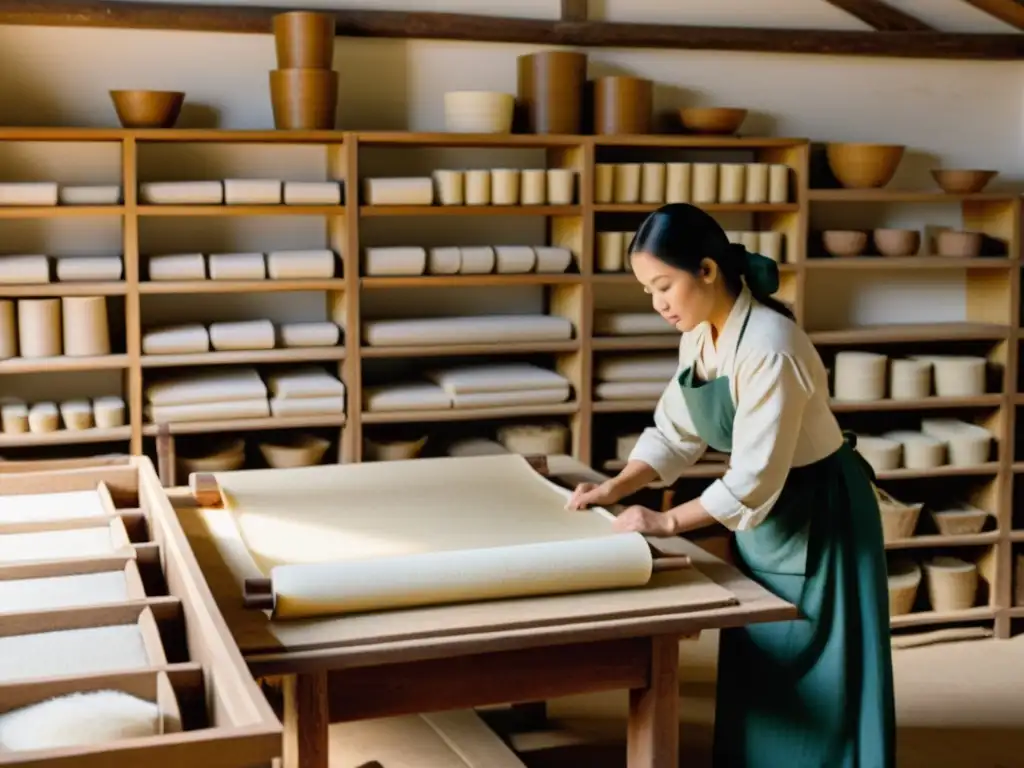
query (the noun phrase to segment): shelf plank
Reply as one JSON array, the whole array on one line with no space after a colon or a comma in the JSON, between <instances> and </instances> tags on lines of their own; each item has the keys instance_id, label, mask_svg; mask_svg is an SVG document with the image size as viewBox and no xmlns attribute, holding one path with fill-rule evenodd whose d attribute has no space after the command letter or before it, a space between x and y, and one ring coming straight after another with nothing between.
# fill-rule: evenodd
<instances>
[{"instance_id":1,"label":"shelf plank","mask_svg":"<svg viewBox=\"0 0 1024 768\"><path fill-rule=\"evenodd\" d=\"M978 202L1012 202L1017 194L1009 192L985 192L969 194L951 194L940 191L918 190L898 190L883 188L881 189L810 189L807 194L809 202L832 203L935 203L956 204L967 201Z\"/></svg>"},{"instance_id":2,"label":"shelf plank","mask_svg":"<svg viewBox=\"0 0 1024 768\"><path fill-rule=\"evenodd\" d=\"M117 282L57 282L42 284L21 285L9 284L0 284L0 298L63 296L102 296L125 295L127 291L126 282Z\"/></svg>"},{"instance_id":3,"label":"shelf plank","mask_svg":"<svg viewBox=\"0 0 1024 768\"><path fill-rule=\"evenodd\" d=\"M581 135L537 134L512 134L506 133L486 134L431 132L422 133L387 131L361 131L354 133L359 146L449 147L458 148L560 148L584 145L592 137Z\"/></svg>"},{"instance_id":4,"label":"shelf plank","mask_svg":"<svg viewBox=\"0 0 1024 768\"><path fill-rule=\"evenodd\" d=\"M733 213L769 213L794 212L800 210L799 204L795 203L778 204L740 203L713 203L698 205L701 209L708 212ZM595 213L650 213L660 208L662 204L600 204L593 207Z\"/></svg>"},{"instance_id":5,"label":"shelf plank","mask_svg":"<svg viewBox=\"0 0 1024 768\"><path fill-rule=\"evenodd\" d=\"M345 212L345 205L228 205L220 204L198 205L160 205L144 204L138 206L137 211L140 216L206 217L210 216L219 217L298 216L343 216Z\"/></svg>"},{"instance_id":6,"label":"shelf plank","mask_svg":"<svg viewBox=\"0 0 1024 768\"><path fill-rule=\"evenodd\" d=\"M1000 462L989 462L984 464L969 466L963 466L945 465L929 469L908 469L904 468L877 472L876 476L879 481L891 480L924 479L939 477L973 476L996 475L1000 469Z\"/></svg>"},{"instance_id":7,"label":"shelf plank","mask_svg":"<svg viewBox=\"0 0 1024 768\"><path fill-rule=\"evenodd\" d=\"M484 287L495 287L507 285L546 285L575 284L584 281L583 276L577 273L523 273L523 274L435 275L413 276L377 276L360 278L360 286L367 289L398 288Z\"/></svg>"},{"instance_id":8,"label":"shelf plank","mask_svg":"<svg viewBox=\"0 0 1024 768\"><path fill-rule=\"evenodd\" d=\"M129 356L124 353L104 356L92 357L70 357L66 356L45 358L11 358L0 362L0 374L55 373L62 372L125 369L129 367Z\"/></svg>"},{"instance_id":9,"label":"shelf plank","mask_svg":"<svg viewBox=\"0 0 1024 768\"><path fill-rule=\"evenodd\" d=\"M144 281L139 284L140 294L180 294L255 293L321 291L343 291L346 286L345 278L328 278L326 279L278 280L272 279L239 281L235 280L152 281Z\"/></svg>"},{"instance_id":10,"label":"shelf plank","mask_svg":"<svg viewBox=\"0 0 1024 768\"><path fill-rule=\"evenodd\" d=\"M809 145L809 140L805 138L721 136L662 134L622 135L599 135L592 137L596 147L606 146L611 147L621 146L630 147L694 149L718 149L726 151L733 150L785 149Z\"/></svg>"},{"instance_id":11,"label":"shelf plank","mask_svg":"<svg viewBox=\"0 0 1024 768\"><path fill-rule=\"evenodd\" d=\"M500 206L496 205L479 206L405 205L361 205L359 209L360 215L365 217L380 216L536 216L580 216L583 210L579 205L562 206L540 205L533 206L517 205Z\"/></svg>"},{"instance_id":12,"label":"shelf plank","mask_svg":"<svg viewBox=\"0 0 1024 768\"><path fill-rule=\"evenodd\" d=\"M998 530L983 533L970 535L922 535L891 541L885 544L885 548L889 550L899 550L921 548L939 548L953 546L957 547L976 546L995 543L1000 537Z\"/></svg>"},{"instance_id":13,"label":"shelf plank","mask_svg":"<svg viewBox=\"0 0 1024 768\"><path fill-rule=\"evenodd\" d=\"M249 419L228 419L212 421L170 423L166 426L172 435L200 434L220 432L228 433L244 431L279 430L297 428L338 427L343 426L347 420L345 414L324 414L320 415L285 417L272 417ZM143 425L143 434L147 436L158 435L159 425L148 423Z\"/></svg>"},{"instance_id":14,"label":"shelf plank","mask_svg":"<svg viewBox=\"0 0 1024 768\"><path fill-rule=\"evenodd\" d=\"M0 434L0 447L6 448L15 447L26 447L85 444L122 441L129 441L131 437L131 426L104 429L94 428L79 430L70 430L64 429L52 432L42 433L10 434Z\"/></svg>"},{"instance_id":15,"label":"shelf plank","mask_svg":"<svg viewBox=\"0 0 1024 768\"><path fill-rule=\"evenodd\" d=\"M176 354L142 355L141 364L143 368L152 368L221 365L287 363L335 361L343 360L345 356L345 346L333 346L329 347L286 348L263 350L217 351L189 354Z\"/></svg>"},{"instance_id":16,"label":"shelf plank","mask_svg":"<svg viewBox=\"0 0 1024 768\"><path fill-rule=\"evenodd\" d=\"M120 216L124 214L125 208L121 206L56 205L52 206L0 206L0 218L11 219L27 219L50 218Z\"/></svg>"},{"instance_id":17,"label":"shelf plank","mask_svg":"<svg viewBox=\"0 0 1024 768\"><path fill-rule=\"evenodd\" d=\"M814 344L835 346L851 344L936 342L946 341L999 340L1007 338L1010 333L1010 327L1006 325L962 322L936 322L938 323L873 325L847 329L809 332L810 339Z\"/></svg>"},{"instance_id":18,"label":"shelf plank","mask_svg":"<svg viewBox=\"0 0 1024 768\"><path fill-rule=\"evenodd\" d=\"M891 617L890 622L891 627L896 628L922 626L938 624L951 624L990 619L994 619L998 611L997 607L989 606L983 606L960 611L937 612L933 611L923 611Z\"/></svg>"},{"instance_id":19,"label":"shelf plank","mask_svg":"<svg viewBox=\"0 0 1024 768\"><path fill-rule=\"evenodd\" d=\"M968 397L933 397L911 400L897 400L887 399L862 402L855 402L831 400L830 405L833 412L842 413L857 412L892 411L913 411L938 409L999 407L1004 402L1004 396L1000 394L987 394L982 396Z\"/></svg>"},{"instance_id":20,"label":"shelf plank","mask_svg":"<svg viewBox=\"0 0 1024 768\"><path fill-rule=\"evenodd\" d=\"M930 270L955 269L1009 269L1020 263L1007 257L987 257L969 258L934 256L890 257L862 256L861 257L821 258L808 259L805 263L809 270L911 270L925 269Z\"/></svg>"},{"instance_id":21,"label":"shelf plank","mask_svg":"<svg viewBox=\"0 0 1024 768\"><path fill-rule=\"evenodd\" d=\"M390 346L375 347L371 346L362 346L360 350L361 358L392 358L430 356L495 355L506 355L539 353L563 353L577 351L580 345L578 340L555 342L524 342L493 344L469 344Z\"/></svg>"},{"instance_id":22,"label":"shelf plank","mask_svg":"<svg viewBox=\"0 0 1024 768\"><path fill-rule=\"evenodd\" d=\"M593 402L592 406L594 413L633 413L648 412L652 413L657 405L657 400L634 399L624 399L622 400L598 400Z\"/></svg>"},{"instance_id":23,"label":"shelf plank","mask_svg":"<svg viewBox=\"0 0 1024 768\"><path fill-rule=\"evenodd\" d=\"M591 343L594 351L621 351L644 350L670 350L679 349L681 338L680 333L672 332L673 333L631 336L593 337Z\"/></svg>"},{"instance_id":24,"label":"shelf plank","mask_svg":"<svg viewBox=\"0 0 1024 768\"><path fill-rule=\"evenodd\" d=\"M506 407L421 410L388 411L384 412L362 411L361 419L364 424L439 422L497 419L537 416L570 415L578 411L580 403L573 401L558 404Z\"/></svg>"}]
</instances>

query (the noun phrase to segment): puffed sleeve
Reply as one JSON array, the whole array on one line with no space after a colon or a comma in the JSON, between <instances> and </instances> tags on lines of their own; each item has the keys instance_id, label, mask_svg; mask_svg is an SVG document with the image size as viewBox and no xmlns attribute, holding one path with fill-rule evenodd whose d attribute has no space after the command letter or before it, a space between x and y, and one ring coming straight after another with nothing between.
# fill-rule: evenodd
<instances>
[{"instance_id":1,"label":"puffed sleeve","mask_svg":"<svg viewBox=\"0 0 1024 768\"><path fill-rule=\"evenodd\" d=\"M698 461L706 449L706 445L697 435L678 384L674 379L666 388L658 402L654 414L654 426L644 430L628 459L642 461L653 468L663 482L674 483L684 470Z\"/></svg>"},{"instance_id":2,"label":"puffed sleeve","mask_svg":"<svg viewBox=\"0 0 1024 768\"><path fill-rule=\"evenodd\" d=\"M790 354L770 352L752 355L738 362L736 369L738 400L733 426L732 449L729 468L723 477L711 484L700 497L706 511L730 530L745 530L757 526L768 515L781 493L791 467L805 408L813 391L811 375L798 359Z\"/></svg>"}]
</instances>

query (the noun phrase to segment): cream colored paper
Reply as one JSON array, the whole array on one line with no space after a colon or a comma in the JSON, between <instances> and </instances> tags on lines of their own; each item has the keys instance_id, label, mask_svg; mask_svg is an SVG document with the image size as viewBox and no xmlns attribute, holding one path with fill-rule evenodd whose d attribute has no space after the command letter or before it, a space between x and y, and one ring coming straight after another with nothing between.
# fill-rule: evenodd
<instances>
[{"instance_id":1,"label":"cream colored paper","mask_svg":"<svg viewBox=\"0 0 1024 768\"><path fill-rule=\"evenodd\" d=\"M651 576L651 551L641 535L616 533L606 510L568 511L563 507L568 493L538 476L521 456L510 455L431 459L220 473L216 476L241 537L258 569L273 579L277 618L294 618L447 603L642 586Z\"/></svg>"}]
</instances>

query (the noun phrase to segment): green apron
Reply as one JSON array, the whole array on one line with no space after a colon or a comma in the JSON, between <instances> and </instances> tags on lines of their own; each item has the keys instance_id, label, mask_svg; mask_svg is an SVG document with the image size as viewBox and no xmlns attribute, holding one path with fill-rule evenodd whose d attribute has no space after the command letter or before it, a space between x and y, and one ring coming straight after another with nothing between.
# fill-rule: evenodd
<instances>
[{"instance_id":1,"label":"green apron","mask_svg":"<svg viewBox=\"0 0 1024 768\"><path fill-rule=\"evenodd\" d=\"M895 723L886 567L880 518L870 467L856 452L850 436L835 453L810 465L791 469L780 497L765 520L755 528L735 533L734 546L741 569L766 589L797 606L802 618L721 631L715 724L715 768L892 768L895 764ZM735 410L727 376L701 381L690 366L680 374L678 382L699 437L716 451L731 453ZM740 345L750 316L749 310L736 343Z\"/></svg>"}]
</instances>

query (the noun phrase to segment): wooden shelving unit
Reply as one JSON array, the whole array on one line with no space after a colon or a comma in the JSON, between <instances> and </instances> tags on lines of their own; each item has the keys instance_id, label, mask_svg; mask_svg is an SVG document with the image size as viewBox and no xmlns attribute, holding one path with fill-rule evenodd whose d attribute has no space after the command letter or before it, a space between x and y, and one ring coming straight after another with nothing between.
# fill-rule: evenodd
<instances>
[{"instance_id":1,"label":"wooden shelving unit","mask_svg":"<svg viewBox=\"0 0 1024 768\"><path fill-rule=\"evenodd\" d=\"M143 422L144 383L154 371L201 366L320 363L338 372L348 388L345 415L215 421L170 425L171 435L195 435L302 428L335 431L340 461L361 461L365 434L390 425L459 423L525 419L566 420L571 429L573 457L600 468L608 458L609 419L644 418L655 406L649 400L595 401L592 378L595 360L606 353L675 349L676 337L595 337L593 315L611 297L632 297L639 308L646 300L631 274L596 272L594 252L597 232L632 230L655 205L594 205L595 166L600 163L700 157L710 162L762 162L789 166L791 199L781 204L708 205L708 210L726 217L746 217L747 229L783 232L786 250L779 296L791 305L828 362L836 350L846 348L892 350L893 355L924 350L977 349L1003 370L1001 387L979 397L835 404L839 421L915 419L925 414L953 414L988 425L998 436L998 451L989 463L975 467L943 467L930 471L899 470L881 474L878 481L896 496L912 502L913 487L949 487L993 513L996 528L965 537L923 535L891 544L891 550L967 552L983 559L994 580L985 605L954 614L915 613L893 619L893 627L973 623L993 624L1000 638L1011 634L1011 619L1024 617L1014 598L1014 543L1024 547L1024 518L1014 519L1015 495L1024 494L1024 454L1017 455L1017 412L1024 404L1019 372L1021 201L1016 194L947 195L928 191L811 189L810 143L800 139L552 136L472 136L414 133L0 128L0 142L105 142L119 146L124 202L121 206L0 208L0 220L75 217L119 217L123 234L124 280L119 282L0 286L0 298L88 295L114 296L124 304L124 347L105 357L0 361L0 393L5 375L122 370L129 423L121 429L0 436L0 450L14 459L20 449L79 444L105 451L119 445L136 455L150 450L158 426ZM324 244L342 256L337 276L326 280L146 282L140 259L140 228L151 218L313 216L324 222ZM326 178L344 182L342 206L139 205L136 190L147 179L138 157L147 144L322 146ZM577 203L569 206L370 206L361 204L358 181L369 151L536 150L547 166L577 170ZM502 274L364 278L360 273L364 222L386 219L399 229L413 217L456 221L486 217L543 219L547 243L570 248L575 260L566 274ZM323 297L327 316L345 327L340 347L173 355L141 355L142 307L153 296L273 294L310 291ZM513 288L542 292L547 311L568 317L576 328L572 341L491 345L368 347L361 343L362 306L391 291ZM361 408L366 366L411 359L513 357L544 356L573 382L573 398L557 405L371 413ZM1006 243L1006 257L969 259L939 257L812 259L812 217L822 208L843 206L959 205L965 226ZM964 274L965 308L963 321L845 328L821 327L814 313L815 282L823 276L879 274L880 281L901 270ZM721 474L721 465L701 463L686 474L676 496L695 491Z\"/></svg>"}]
</instances>

